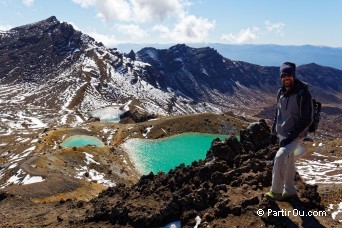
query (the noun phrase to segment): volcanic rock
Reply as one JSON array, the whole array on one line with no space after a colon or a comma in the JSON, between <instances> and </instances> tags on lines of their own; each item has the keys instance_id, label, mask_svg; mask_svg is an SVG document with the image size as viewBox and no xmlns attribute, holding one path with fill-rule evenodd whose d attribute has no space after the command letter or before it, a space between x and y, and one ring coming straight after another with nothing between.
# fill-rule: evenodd
<instances>
[{"instance_id":1,"label":"volcanic rock","mask_svg":"<svg viewBox=\"0 0 342 228\"><path fill-rule=\"evenodd\" d=\"M147 113L147 112L137 109L134 109L127 111L123 113L120 117L120 123L135 123L144 122L148 120L152 119L156 117L156 115Z\"/></svg>"},{"instance_id":2,"label":"volcanic rock","mask_svg":"<svg viewBox=\"0 0 342 228\"><path fill-rule=\"evenodd\" d=\"M121 185L105 190L96 198L91 201L95 208L86 216L86 222L100 222L106 221L117 226L140 227L159 227L179 219L184 227L195 226L195 216L201 216L203 224L218 224L217 221L223 221L227 218L238 216L244 221L250 224L256 223L266 226L285 226L298 225L286 216L279 219L272 215L259 217L255 214L258 209L269 210L280 210L275 202L270 202L264 198L263 193L268 192L271 185L272 167L273 159L279 147L268 144L270 132L269 128L265 127L265 122L262 120L251 125L246 129L241 131L241 143L235 138L230 138L222 141L214 140L205 160L194 162L189 166L181 165L167 173L160 172L156 174L152 173L141 177L138 183L130 187ZM324 210L317 190L317 186L312 186L305 183L297 172L295 180L299 198L292 201L291 205L302 210ZM313 218L308 224L316 225Z\"/></svg>"}]
</instances>

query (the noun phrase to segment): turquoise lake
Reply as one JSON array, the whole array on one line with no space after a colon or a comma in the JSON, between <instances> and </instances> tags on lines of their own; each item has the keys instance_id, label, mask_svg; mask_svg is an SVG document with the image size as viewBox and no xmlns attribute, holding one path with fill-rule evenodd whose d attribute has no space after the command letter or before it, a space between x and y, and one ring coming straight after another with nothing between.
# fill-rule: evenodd
<instances>
[{"instance_id":1,"label":"turquoise lake","mask_svg":"<svg viewBox=\"0 0 342 228\"><path fill-rule=\"evenodd\" d=\"M104 143L99 139L97 137L84 135L75 135L67 138L61 145L61 146L65 148L68 147L81 146L94 145L98 147L104 146Z\"/></svg>"},{"instance_id":2,"label":"turquoise lake","mask_svg":"<svg viewBox=\"0 0 342 228\"><path fill-rule=\"evenodd\" d=\"M167 172L182 163L189 165L194 161L205 158L207 152L210 147L212 142L215 138L219 138L222 140L230 136L227 135L205 134L198 133L186 133L157 140L143 139L128 139L122 146L129 155L137 170L142 174L147 174L152 171L155 174L160 171Z\"/></svg>"}]
</instances>

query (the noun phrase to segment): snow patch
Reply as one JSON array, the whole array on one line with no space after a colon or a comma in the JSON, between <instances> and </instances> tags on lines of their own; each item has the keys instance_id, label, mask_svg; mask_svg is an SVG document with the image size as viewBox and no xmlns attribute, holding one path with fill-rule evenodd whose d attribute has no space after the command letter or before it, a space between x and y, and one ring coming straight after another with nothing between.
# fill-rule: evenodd
<instances>
[{"instance_id":1,"label":"snow patch","mask_svg":"<svg viewBox=\"0 0 342 228\"><path fill-rule=\"evenodd\" d=\"M31 152L35 150L36 146L33 146L23 151L24 153L27 152Z\"/></svg>"},{"instance_id":2,"label":"snow patch","mask_svg":"<svg viewBox=\"0 0 342 228\"><path fill-rule=\"evenodd\" d=\"M17 167L18 164L16 163L14 163L8 167L8 169L12 169L16 167Z\"/></svg>"},{"instance_id":3,"label":"snow patch","mask_svg":"<svg viewBox=\"0 0 342 228\"><path fill-rule=\"evenodd\" d=\"M94 163L98 165L100 165L100 163L95 161L94 159L93 161L94 156L91 154L84 152L83 153L85 154L86 164L89 165L90 163Z\"/></svg>"},{"instance_id":4,"label":"snow patch","mask_svg":"<svg viewBox=\"0 0 342 228\"><path fill-rule=\"evenodd\" d=\"M342 202L340 202L340 203L336 205L332 204L329 204L328 209L328 211L332 211L332 214L331 215L334 220L336 220L337 215L341 213L342 213ZM342 220L339 220L339 222L342 222ZM335 208L337 209L334 209Z\"/></svg>"},{"instance_id":5,"label":"snow patch","mask_svg":"<svg viewBox=\"0 0 342 228\"><path fill-rule=\"evenodd\" d=\"M200 225L201 221L201 218L198 216L197 215L195 219L196 223L194 227L195 228L196 228Z\"/></svg>"},{"instance_id":6,"label":"snow patch","mask_svg":"<svg viewBox=\"0 0 342 228\"><path fill-rule=\"evenodd\" d=\"M74 177L80 179L84 179L84 178L89 181L95 181L99 184L110 187L114 187L116 184L110 180L105 179L105 174L99 172L93 169L90 169L86 166L81 166L80 168L76 168L76 171L79 173ZM88 175L85 174L87 173Z\"/></svg>"},{"instance_id":7,"label":"snow patch","mask_svg":"<svg viewBox=\"0 0 342 228\"><path fill-rule=\"evenodd\" d=\"M45 179L40 176L31 176L28 174L27 174L21 183L22 184L24 185L29 184L41 182L45 181L43 180Z\"/></svg>"},{"instance_id":8,"label":"snow patch","mask_svg":"<svg viewBox=\"0 0 342 228\"><path fill-rule=\"evenodd\" d=\"M151 130L152 130L154 126L150 126L152 127L147 127L144 131L143 135L142 133L143 137L147 138L147 136Z\"/></svg>"},{"instance_id":9,"label":"snow patch","mask_svg":"<svg viewBox=\"0 0 342 228\"><path fill-rule=\"evenodd\" d=\"M299 173L306 181L307 183L312 184L322 183L323 184L342 184L342 160L330 161L326 159L322 160L317 159L311 160L304 159L300 159L296 162L296 166Z\"/></svg>"},{"instance_id":10,"label":"snow patch","mask_svg":"<svg viewBox=\"0 0 342 228\"><path fill-rule=\"evenodd\" d=\"M19 169L16 173L16 174L12 176L8 179L6 183L1 186L0 187L0 188L4 188L7 186L14 184L26 185L29 184L36 183L44 181L44 180L42 177L38 176L30 176L29 174L25 175L26 173L21 169Z\"/></svg>"},{"instance_id":11,"label":"snow patch","mask_svg":"<svg viewBox=\"0 0 342 228\"><path fill-rule=\"evenodd\" d=\"M100 72L96 63L93 59L87 58L85 58L83 62L83 66L82 70L85 72L89 72L94 71L99 74Z\"/></svg>"}]
</instances>

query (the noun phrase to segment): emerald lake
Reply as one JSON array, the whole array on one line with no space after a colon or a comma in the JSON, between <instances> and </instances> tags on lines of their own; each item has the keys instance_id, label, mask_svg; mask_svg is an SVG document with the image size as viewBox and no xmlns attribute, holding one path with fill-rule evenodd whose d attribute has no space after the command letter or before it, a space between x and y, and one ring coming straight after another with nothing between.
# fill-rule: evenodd
<instances>
[{"instance_id":1,"label":"emerald lake","mask_svg":"<svg viewBox=\"0 0 342 228\"><path fill-rule=\"evenodd\" d=\"M152 171L155 174L160 171L167 172L182 163L189 165L194 161L205 158L207 152L210 147L212 142L215 138L219 138L222 140L230 136L228 135L207 134L197 133L184 133L177 135L157 140L145 139L129 139L122 145L123 149L129 154L131 160L138 171L142 174L147 174Z\"/></svg>"},{"instance_id":2,"label":"emerald lake","mask_svg":"<svg viewBox=\"0 0 342 228\"><path fill-rule=\"evenodd\" d=\"M67 138L61 145L61 146L65 148L68 147L81 146L94 145L98 147L104 146L104 143L99 139L97 137L84 135L75 135Z\"/></svg>"}]
</instances>

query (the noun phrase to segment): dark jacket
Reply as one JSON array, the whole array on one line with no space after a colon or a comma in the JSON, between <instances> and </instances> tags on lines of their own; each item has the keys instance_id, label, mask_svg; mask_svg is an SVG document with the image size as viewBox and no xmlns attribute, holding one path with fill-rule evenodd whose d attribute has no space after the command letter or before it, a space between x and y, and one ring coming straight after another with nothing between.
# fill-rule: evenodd
<instances>
[{"instance_id":1,"label":"dark jacket","mask_svg":"<svg viewBox=\"0 0 342 228\"><path fill-rule=\"evenodd\" d=\"M312 121L313 113L313 108L312 99L311 95L308 90L308 86L304 83L296 79L295 78L294 85L290 91L286 91L284 87L280 88L278 92L277 107L277 111L274 122L272 130L272 134L278 134L284 137L288 137L291 141L299 137L304 138L307 134L308 128Z\"/></svg>"}]
</instances>

